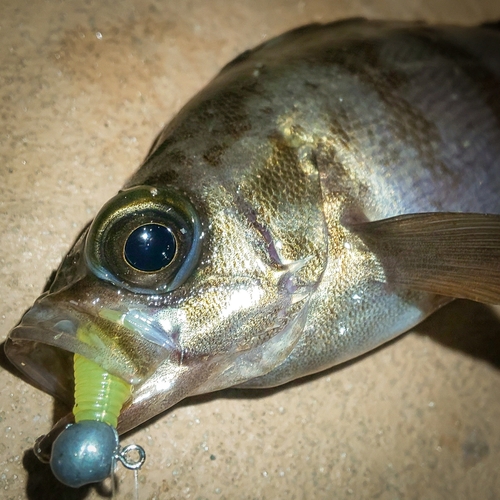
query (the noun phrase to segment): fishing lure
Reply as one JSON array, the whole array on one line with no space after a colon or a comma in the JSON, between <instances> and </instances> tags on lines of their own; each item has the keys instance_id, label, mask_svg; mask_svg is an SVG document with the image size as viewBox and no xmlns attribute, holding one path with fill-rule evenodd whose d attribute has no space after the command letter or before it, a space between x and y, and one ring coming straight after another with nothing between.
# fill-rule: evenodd
<instances>
[{"instance_id":1,"label":"fishing lure","mask_svg":"<svg viewBox=\"0 0 500 500\"><path fill-rule=\"evenodd\" d=\"M127 461L126 449L120 450L117 436L191 396L234 386L258 388L279 385L359 356L406 331L455 297L500 303L500 36L493 27L469 28L353 19L325 25L312 25L293 30L237 57L201 92L188 103L158 137L140 169L104 207L65 258L48 292L40 297L10 334L5 347L8 358L38 385L74 407L74 423L68 427L69 417L35 445L39 456L51 454L53 472L65 483L74 486L100 480L111 472L115 460ZM140 466L144 453L129 465Z\"/></svg>"},{"instance_id":2,"label":"fishing lure","mask_svg":"<svg viewBox=\"0 0 500 500\"><path fill-rule=\"evenodd\" d=\"M75 424L69 424L53 442L49 464L54 474L62 483L72 487L77 487L94 482L99 482L111 475L117 459L129 469L139 469L146 459L145 451L139 445L130 445L121 450L116 429L120 411L125 401L130 398L132 386L122 379L105 371L97 364L78 354L74 354L75 404L73 410ZM130 451L137 451L140 458L136 461L132 461L127 457ZM78 338L88 338L87 334L80 330Z\"/></svg>"}]
</instances>

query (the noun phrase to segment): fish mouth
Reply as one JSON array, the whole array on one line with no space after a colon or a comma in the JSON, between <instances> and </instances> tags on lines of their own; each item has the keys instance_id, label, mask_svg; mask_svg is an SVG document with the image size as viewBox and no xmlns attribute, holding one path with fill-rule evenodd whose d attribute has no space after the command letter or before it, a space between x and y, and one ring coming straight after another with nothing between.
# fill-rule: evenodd
<instances>
[{"instance_id":1,"label":"fish mouth","mask_svg":"<svg viewBox=\"0 0 500 500\"><path fill-rule=\"evenodd\" d=\"M142 336L118 323L73 304L62 304L48 296L41 296L34 305L26 312L21 321L10 333L5 344L5 352L8 359L29 379L32 384L68 404L72 406L74 399L74 386L73 363L74 354L79 354L96 363L108 372L121 378L133 385L137 385L149 377L165 358L174 355L170 346L163 346L147 340ZM119 316L120 312L116 311L114 316Z\"/></svg>"},{"instance_id":2,"label":"fish mouth","mask_svg":"<svg viewBox=\"0 0 500 500\"><path fill-rule=\"evenodd\" d=\"M121 378L132 385L132 397L125 402L118 419L118 432L123 433L166 410L184 398L229 387L268 372L291 351L304 327L308 300L300 295L300 300L294 303L295 313L284 325L277 325L267 340L248 346L235 345L233 349L216 352L193 353L184 345L181 328L183 310L171 308L169 318L158 314L159 308L133 301L110 300L111 293L107 294L106 300L85 300L89 295L87 287L80 286L78 290L65 289L41 296L9 335L5 347L7 357L36 386L63 401L71 408L74 402L74 354L78 354L92 361L108 372ZM283 300L287 305L295 291L284 285Z\"/></svg>"},{"instance_id":3,"label":"fish mouth","mask_svg":"<svg viewBox=\"0 0 500 500\"><path fill-rule=\"evenodd\" d=\"M117 431L121 434L131 429L182 399L189 393L189 387L196 385L196 376L184 367L179 366L179 354L176 344L160 339L154 324L142 324L146 315L142 315L136 310L123 312L101 309L105 317L93 310L86 309L76 303L70 304L46 293L25 314L18 325L9 334L4 346L7 357L33 385L55 397L66 405L68 412L48 433L37 440L34 449L35 455L44 463L50 459L52 445L57 436L75 419L72 410L75 400L74 355L79 354L96 363L110 373L123 379L132 386L131 396L124 404L119 413ZM134 329L110 318L123 317L128 314L133 317L129 322L135 321ZM160 396L165 400L164 407L157 411L154 402L155 398ZM95 335L89 342L88 331ZM187 376L184 384L178 382ZM81 334L82 330L86 333L86 337Z\"/></svg>"}]
</instances>

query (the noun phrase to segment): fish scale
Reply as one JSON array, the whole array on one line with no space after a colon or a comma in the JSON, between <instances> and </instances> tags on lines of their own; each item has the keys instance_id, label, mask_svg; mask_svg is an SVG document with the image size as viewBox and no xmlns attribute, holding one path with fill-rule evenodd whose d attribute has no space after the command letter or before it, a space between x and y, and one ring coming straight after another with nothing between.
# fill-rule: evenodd
<instances>
[{"instance_id":1,"label":"fish scale","mask_svg":"<svg viewBox=\"0 0 500 500\"><path fill-rule=\"evenodd\" d=\"M42 295L6 340L6 355L41 387L71 404L72 375L64 372L72 363L73 353L99 365L99 373L133 385L118 419L118 432L126 432L187 397L233 386L258 387L275 386L359 356L406 331L455 297L500 303L500 35L498 30L355 19L323 25L311 25L294 30L242 54L228 65L160 133L141 167L103 208L74 245L47 294ZM167 233L175 240L175 252L161 253L162 244L143 245L135 264L124 257L135 253L138 234L146 227L152 241ZM80 439L101 431L95 423L75 434ZM72 441L63 429L62 451L63 458ZM61 458L64 475L79 481ZM83 342L76 332L92 331L92 337ZM41 440L50 445L60 428Z\"/></svg>"}]
</instances>

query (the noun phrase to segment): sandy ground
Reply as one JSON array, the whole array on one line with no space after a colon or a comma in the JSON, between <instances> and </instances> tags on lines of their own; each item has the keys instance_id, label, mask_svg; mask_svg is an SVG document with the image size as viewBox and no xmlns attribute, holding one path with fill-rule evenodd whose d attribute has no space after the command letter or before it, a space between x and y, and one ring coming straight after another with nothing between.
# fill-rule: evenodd
<instances>
[{"instance_id":1,"label":"sandy ground","mask_svg":"<svg viewBox=\"0 0 500 500\"><path fill-rule=\"evenodd\" d=\"M101 1L2 0L0 7L0 193L0 284L4 294L0 306L1 341L37 296L82 227L117 190L139 164L162 125L231 58L262 41L298 25L353 16L467 24L500 19L500 1L483 0L275 1L271 0ZM143 444L149 457L138 478L140 499L427 499L500 499L500 321L496 312L482 305L457 301L404 337L345 367L274 390L256 393L231 391L190 399L126 437L125 441ZM39 464L30 451L36 437L48 431L62 409L53 399L20 380L3 358L1 362L0 408L0 498L6 499L109 499L108 485L72 490L57 484L46 465ZM117 474L119 499L134 499L134 475L120 467Z\"/></svg>"}]
</instances>

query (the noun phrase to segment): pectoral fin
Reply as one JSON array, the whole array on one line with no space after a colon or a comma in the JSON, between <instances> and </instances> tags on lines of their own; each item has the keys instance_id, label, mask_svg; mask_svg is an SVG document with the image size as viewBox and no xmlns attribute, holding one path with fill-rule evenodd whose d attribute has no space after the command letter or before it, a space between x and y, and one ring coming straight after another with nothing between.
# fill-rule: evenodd
<instances>
[{"instance_id":1,"label":"pectoral fin","mask_svg":"<svg viewBox=\"0 0 500 500\"><path fill-rule=\"evenodd\" d=\"M356 233L381 262L387 282L394 285L457 298L465 298L480 302L500 304L500 215L491 215L467 213L424 213L420 214L405 215L383 220L352 225L348 228Z\"/></svg>"}]
</instances>

